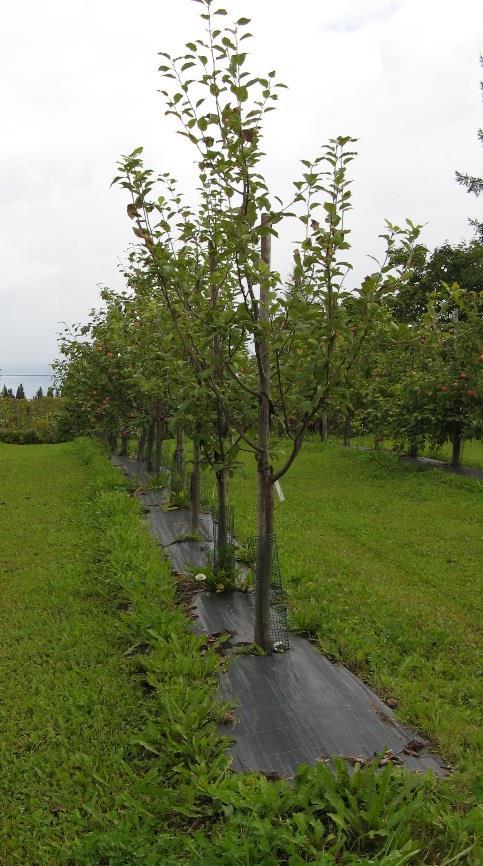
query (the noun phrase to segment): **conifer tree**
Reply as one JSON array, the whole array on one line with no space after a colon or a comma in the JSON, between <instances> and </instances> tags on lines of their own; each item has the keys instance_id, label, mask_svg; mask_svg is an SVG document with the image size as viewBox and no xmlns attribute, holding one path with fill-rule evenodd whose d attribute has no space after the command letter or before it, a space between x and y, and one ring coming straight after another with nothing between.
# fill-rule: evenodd
<instances>
[{"instance_id":1,"label":"conifer tree","mask_svg":"<svg viewBox=\"0 0 483 866\"><path fill-rule=\"evenodd\" d=\"M24 388L22 383L20 383L17 389L15 397L17 400L21 399L25 399L25 395Z\"/></svg>"}]
</instances>

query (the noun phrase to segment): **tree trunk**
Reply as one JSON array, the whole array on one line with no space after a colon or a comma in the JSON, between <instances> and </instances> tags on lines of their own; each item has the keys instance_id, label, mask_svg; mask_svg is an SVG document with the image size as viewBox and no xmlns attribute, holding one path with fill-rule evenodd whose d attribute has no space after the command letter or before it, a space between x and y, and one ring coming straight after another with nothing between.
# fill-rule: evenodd
<instances>
[{"instance_id":1,"label":"tree trunk","mask_svg":"<svg viewBox=\"0 0 483 866\"><path fill-rule=\"evenodd\" d=\"M228 432L220 400L216 400L217 432L219 450L214 453L214 460L216 464L221 464L223 468L215 471L217 498L217 549L215 553L215 563L222 565L228 539L227 515L228 493L228 476L225 464L225 450L224 445ZM219 387L223 389L223 354L219 335L215 333L213 337L214 377ZM213 311L217 308L219 288L213 276L216 272L216 249L214 243L210 240L209 249L209 264L211 280L211 303Z\"/></svg>"},{"instance_id":2,"label":"tree trunk","mask_svg":"<svg viewBox=\"0 0 483 866\"><path fill-rule=\"evenodd\" d=\"M143 462L144 460L146 440L146 428L147 427L143 426L139 436L137 454L136 458L138 462Z\"/></svg>"},{"instance_id":3,"label":"tree trunk","mask_svg":"<svg viewBox=\"0 0 483 866\"><path fill-rule=\"evenodd\" d=\"M452 453L451 466L460 466L461 462L463 439L461 432L461 428L459 424L454 426L451 439L452 443Z\"/></svg>"},{"instance_id":4,"label":"tree trunk","mask_svg":"<svg viewBox=\"0 0 483 866\"><path fill-rule=\"evenodd\" d=\"M408 456L415 458L418 456L418 444L416 440L410 440L409 445L408 452Z\"/></svg>"},{"instance_id":5,"label":"tree trunk","mask_svg":"<svg viewBox=\"0 0 483 866\"><path fill-rule=\"evenodd\" d=\"M117 447L117 434L113 432L108 433L108 441L111 452L115 452Z\"/></svg>"},{"instance_id":6,"label":"tree trunk","mask_svg":"<svg viewBox=\"0 0 483 866\"><path fill-rule=\"evenodd\" d=\"M379 451L381 447L381 445L383 441L383 436L380 434L375 434L374 443L374 450Z\"/></svg>"},{"instance_id":7,"label":"tree trunk","mask_svg":"<svg viewBox=\"0 0 483 866\"><path fill-rule=\"evenodd\" d=\"M346 415L344 419L343 430L343 443L345 447L350 447L351 433L351 419L350 415Z\"/></svg>"},{"instance_id":8,"label":"tree trunk","mask_svg":"<svg viewBox=\"0 0 483 866\"><path fill-rule=\"evenodd\" d=\"M122 431L121 434L121 446L119 452L120 456L127 457L128 455L129 433L128 431Z\"/></svg>"},{"instance_id":9,"label":"tree trunk","mask_svg":"<svg viewBox=\"0 0 483 866\"><path fill-rule=\"evenodd\" d=\"M175 470L179 478L180 487L184 490L186 485L185 466L184 434L184 429L179 429L176 434L176 444L174 456L174 462Z\"/></svg>"},{"instance_id":10,"label":"tree trunk","mask_svg":"<svg viewBox=\"0 0 483 866\"><path fill-rule=\"evenodd\" d=\"M262 336L255 339L259 381L258 414L258 448L257 461L258 483L258 544L256 564L255 605L255 623L254 642L268 652L273 649L270 624L270 585L272 573L274 507L273 493L272 470L270 458L270 349L268 341ZM258 318L260 324L269 322L269 279L262 277L260 284L260 294ZM261 259L270 269L271 261L271 235L268 233L261 236ZM270 214L263 214L262 223L267 223Z\"/></svg>"},{"instance_id":11,"label":"tree trunk","mask_svg":"<svg viewBox=\"0 0 483 866\"><path fill-rule=\"evenodd\" d=\"M193 533L197 533L199 529L200 501L201 487L201 477L200 443L199 436L195 434L193 438L193 458L191 482L191 529Z\"/></svg>"},{"instance_id":12,"label":"tree trunk","mask_svg":"<svg viewBox=\"0 0 483 866\"><path fill-rule=\"evenodd\" d=\"M270 587L272 572L273 548L274 535L273 530L274 514L273 485L271 479L271 467L267 463L266 455L261 455L258 459L258 540L256 564L255 605L255 624L254 643L269 651L273 648L271 636L270 619Z\"/></svg>"},{"instance_id":13,"label":"tree trunk","mask_svg":"<svg viewBox=\"0 0 483 866\"><path fill-rule=\"evenodd\" d=\"M229 540L228 537L227 512L228 496L228 475L225 467L216 471L217 509L217 533L218 549L216 552L216 561L219 562L223 559L223 553Z\"/></svg>"},{"instance_id":14,"label":"tree trunk","mask_svg":"<svg viewBox=\"0 0 483 866\"><path fill-rule=\"evenodd\" d=\"M323 413L321 417L321 440L327 443L328 439L328 417L327 413Z\"/></svg>"},{"instance_id":15,"label":"tree trunk","mask_svg":"<svg viewBox=\"0 0 483 866\"><path fill-rule=\"evenodd\" d=\"M159 476L161 469L162 444L163 442L163 422L161 418L157 416L155 424L155 444L154 467L154 474Z\"/></svg>"},{"instance_id":16,"label":"tree trunk","mask_svg":"<svg viewBox=\"0 0 483 866\"><path fill-rule=\"evenodd\" d=\"M147 471L152 473L153 469L153 451L154 441L155 423L154 419L151 419L148 426L146 441L146 454L145 454L147 466Z\"/></svg>"}]
</instances>

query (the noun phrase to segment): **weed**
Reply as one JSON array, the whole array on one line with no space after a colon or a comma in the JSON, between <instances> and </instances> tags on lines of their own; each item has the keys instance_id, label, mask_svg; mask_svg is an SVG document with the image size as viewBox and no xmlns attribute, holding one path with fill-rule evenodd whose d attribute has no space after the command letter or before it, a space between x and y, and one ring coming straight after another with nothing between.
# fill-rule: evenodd
<instances>
[{"instance_id":1,"label":"weed","mask_svg":"<svg viewBox=\"0 0 483 866\"><path fill-rule=\"evenodd\" d=\"M188 491L182 488L176 488L171 490L170 497L170 505L174 508L190 509L191 504L190 495Z\"/></svg>"},{"instance_id":2,"label":"weed","mask_svg":"<svg viewBox=\"0 0 483 866\"><path fill-rule=\"evenodd\" d=\"M235 644L235 653L239 655L250 655L263 656L268 655L266 651L256 643L244 643L240 642L240 643Z\"/></svg>"},{"instance_id":3,"label":"weed","mask_svg":"<svg viewBox=\"0 0 483 866\"><path fill-rule=\"evenodd\" d=\"M203 536L199 533L193 532L185 532L178 535L173 543L179 543L187 541L203 542L204 540Z\"/></svg>"},{"instance_id":4,"label":"weed","mask_svg":"<svg viewBox=\"0 0 483 866\"><path fill-rule=\"evenodd\" d=\"M240 543L236 548L236 559L241 562L249 564L253 564L255 562L256 554L256 548L252 545L245 543Z\"/></svg>"},{"instance_id":5,"label":"weed","mask_svg":"<svg viewBox=\"0 0 483 866\"><path fill-rule=\"evenodd\" d=\"M249 570L244 573L240 571L238 578L237 585L237 589L242 592L249 592L253 590L254 584L254 580L253 571Z\"/></svg>"},{"instance_id":6,"label":"weed","mask_svg":"<svg viewBox=\"0 0 483 866\"><path fill-rule=\"evenodd\" d=\"M197 568L191 568L189 572L195 579L202 583L203 587L209 591L215 592L232 591L238 588L239 571L226 571L219 566L215 569L211 561L207 560L202 572Z\"/></svg>"},{"instance_id":7,"label":"weed","mask_svg":"<svg viewBox=\"0 0 483 866\"><path fill-rule=\"evenodd\" d=\"M169 487L169 473L165 470L163 470L158 473L151 475L146 485L146 490L161 490L165 489Z\"/></svg>"}]
</instances>

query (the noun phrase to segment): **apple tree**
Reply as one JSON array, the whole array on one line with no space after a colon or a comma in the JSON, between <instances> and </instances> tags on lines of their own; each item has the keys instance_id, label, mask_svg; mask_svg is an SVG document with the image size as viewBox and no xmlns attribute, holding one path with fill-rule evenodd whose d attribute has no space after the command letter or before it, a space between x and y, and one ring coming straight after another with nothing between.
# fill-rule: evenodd
<instances>
[{"instance_id":1,"label":"apple tree","mask_svg":"<svg viewBox=\"0 0 483 866\"><path fill-rule=\"evenodd\" d=\"M273 549L273 485L287 473L301 448L308 428L330 400L347 403L355 365L374 321L383 315L382 299L391 291L410 258L419 229L408 221L405 227L386 225L386 258L351 292L344 287L350 270L347 219L351 198L348 167L354 156L351 137L335 137L312 159L303 160L290 202L271 195L261 170L264 118L275 106L281 85L272 70L265 76L251 75L246 68L247 18L225 24L226 10L215 8L211 0L203 0L201 16L206 26L206 36L186 44L186 51L176 59L164 53L160 70L167 84L163 91L168 115L176 117L180 134L193 143L199 171L201 204L196 218L172 194L168 205L164 196L153 195L154 177L142 164L139 148L122 160L117 180L130 192L129 216L150 260L164 305L171 316L173 332L200 381L206 384L216 400L221 418L255 454L258 479L258 508L255 643L271 649L269 596ZM290 292L271 262L271 242L282 220L290 220L296 228L293 277ZM273 466L272 430L281 428L290 441L290 454L280 466ZM238 394L247 394L253 411L239 413L236 402L227 398L229 380ZM238 350L252 351L253 364L239 363ZM173 226L177 229L178 247L171 246ZM401 266L394 267L396 249Z\"/></svg>"}]
</instances>

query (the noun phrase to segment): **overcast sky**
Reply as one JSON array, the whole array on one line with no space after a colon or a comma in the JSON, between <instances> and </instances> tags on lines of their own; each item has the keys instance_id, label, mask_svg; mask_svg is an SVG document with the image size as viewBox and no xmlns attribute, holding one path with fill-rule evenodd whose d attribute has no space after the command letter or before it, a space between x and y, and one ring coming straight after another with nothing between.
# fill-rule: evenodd
<instances>
[{"instance_id":1,"label":"overcast sky","mask_svg":"<svg viewBox=\"0 0 483 866\"><path fill-rule=\"evenodd\" d=\"M123 191L109 187L118 157L143 143L147 161L156 171L170 170L181 179L188 194L194 178L191 147L175 134L175 121L163 117L157 51L181 52L185 41L201 36L200 5L188 0L17 0L2 4L0 40L0 97L3 129L0 141L0 370L42 372L57 354L56 341L61 324L85 321L91 308L98 304L98 284L122 288L117 266L132 238ZM269 156L265 170L275 194L287 195L298 172L297 160L313 155L327 138L346 133L358 138L359 157L354 167L354 208L351 219L353 254L357 274L371 265L365 254L376 253L385 216L396 222L408 216L426 225L422 239L430 247L471 237L467 217L478 213L478 202L454 182L455 169L481 174L481 150L476 137L481 118L479 53L483 47L480 0L348 0L224 0L228 11L252 18L251 71L261 73L275 68L290 90L283 91L278 110L267 117L265 148ZM283 270L291 257L289 239L283 238L274 248L274 265Z\"/></svg>"}]
</instances>

